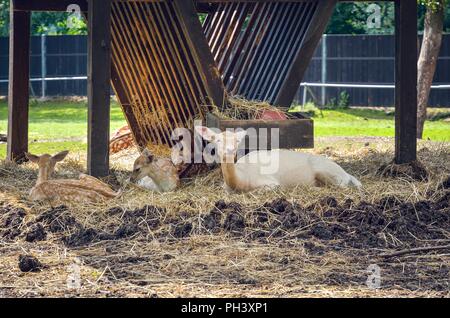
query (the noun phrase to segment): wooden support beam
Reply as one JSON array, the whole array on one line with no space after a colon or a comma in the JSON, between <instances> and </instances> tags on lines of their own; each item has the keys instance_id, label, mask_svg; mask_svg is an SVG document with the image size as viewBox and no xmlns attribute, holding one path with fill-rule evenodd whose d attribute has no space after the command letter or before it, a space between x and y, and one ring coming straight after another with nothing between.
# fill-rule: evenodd
<instances>
[{"instance_id":1,"label":"wooden support beam","mask_svg":"<svg viewBox=\"0 0 450 318\"><path fill-rule=\"evenodd\" d=\"M134 139L137 145L140 146L137 141L145 139L142 134L142 131L135 129L139 127L135 117L132 113L132 110L130 106L132 102L131 101L126 89L121 79L118 71L116 67L112 61L111 68L111 82L116 96L120 104L127 120L129 127L134 127L133 134Z\"/></svg>"},{"instance_id":2,"label":"wooden support beam","mask_svg":"<svg viewBox=\"0 0 450 318\"><path fill-rule=\"evenodd\" d=\"M318 0L319 2L318 7L313 17L304 39L295 59L282 86L274 104L278 106L290 107L299 88L302 80L317 47L327 26L335 7L337 3L337 0Z\"/></svg>"},{"instance_id":3,"label":"wooden support beam","mask_svg":"<svg viewBox=\"0 0 450 318\"><path fill-rule=\"evenodd\" d=\"M87 0L12 0L15 6L15 10L22 11L66 11L67 7L72 4L76 4L80 6L82 12L87 12L88 9ZM211 4L228 3L232 3L269 2L311 2L314 0L195 0L195 1L200 12L210 12ZM374 0L339 0L339 2L368 2ZM162 1L164 0L127 0L131 2L153 2ZM396 1L394 0L384 0L389 2ZM125 1L123 0L112 0L115 1ZM315 0L320 1L322 0Z\"/></svg>"},{"instance_id":4,"label":"wooden support beam","mask_svg":"<svg viewBox=\"0 0 450 318\"><path fill-rule=\"evenodd\" d=\"M209 13L213 12L216 5L215 5L208 3L196 3L197 12L202 13Z\"/></svg>"},{"instance_id":5,"label":"wooden support beam","mask_svg":"<svg viewBox=\"0 0 450 318\"><path fill-rule=\"evenodd\" d=\"M29 102L30 42L30 12L24 12L14 11L14 6L11 2L10 13L10 39L9 62L9 69L8 124L7 149L7 159L16 162L22 162L25 158L25 154L28 150L28 124Z\"/></svg>"},{"instance_id":6,"label":"wooden support beam","mask_svg":"<svg viewBox=\"0 0 450 318\"><path fill-rule=\"evenodd\" d=\"M395 130L396 134L395 143L395 160L397 164L409 163L417 159L417 77L418 73L417 66L418 61L417 20L418 13L416 0L403 0L395 2L396 32L396 69L395 81L396 85L395 94Z\"/></svg>"},{"instance_id":7,"label":"wooden support beam","mask_svg":"<svg viewBox=\"0 0 450 318\"><path fill-rule=\"evenodd\" d=\"M199 20L197 11L193 0L173 0L178 13L182 25L181 27L187 36L189 48L194 58L196 63L201 70L200 73L207 89L208 96L212 99L211 102L215 105L219 107L223 106L226 102L225 88L215 61L207 41L201 24Z\"/></svg>"},{"instance_id":8,"label":"wooden support beam","mask_svg":"<svg viewBox=\"0 0 450 318\"><path fill-rule=\"evenodd\" d=\"M110 126L111 60L111 0L89 0L88 21L89 42L88 59L88 162L87 162L89 174L96 177L103 177L109 175L109 134Z\"/></svg>"},{"instance_id":9,"label":"wooden support beam","mask_svg":"<svg viewBox=\"0 0 450 318\"><path fill-rule=\"evenodd\" d=\"M319 2L323 0L196 0L197 3L210 3L214 4L221 3L253 3L257 2L262 3L278 2L282 3L291 2L297 3L304 2ZM357 2L373 2L373 0L336 0L339 2L346 2L350 3ZM383 0L383 2L389 2L398 1L400 0ZM128 0L131 1L152 1L150 0ZM157 1L159 0L155 0L153 1Z\"/></svg>"}]
</instances>

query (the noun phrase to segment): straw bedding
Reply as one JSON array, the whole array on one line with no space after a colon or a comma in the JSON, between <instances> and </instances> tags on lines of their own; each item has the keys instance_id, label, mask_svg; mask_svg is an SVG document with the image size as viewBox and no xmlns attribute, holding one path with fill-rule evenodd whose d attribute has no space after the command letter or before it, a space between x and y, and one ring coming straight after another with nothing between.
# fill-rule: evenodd
<instances>
[{"instance_id":1,"label":"straw bedding","mask_svg":"<svg viewBox=\"0 0 450 318\"><path fill-rule=\"evenodd\" d=\"M184 181L180 190L166 194L150 193L126 183L137 150L127 150L112 157L115 180L125 188L123 196L110 203L89 206L32 204L26 196L37 175L33 165L14 166L4 163L0 166L0 255L0 292L5 296L84 296L105 297L252 296L272 297L375 296L450 296L450 249L416 251L412 248L450 245L450 200L449 179L450 169L448 144L425 142L420 144L419 158L429 174L428 181L419 181L400 175L395 178L379 175L379 168L393 157L392 140L374 139L327 139L318 141L316 152L331 157L363 182L364 190L348 189L299 187L294 189L261 190L246 194L228 194L222 188L221 171L215 170L204 176ZM72 177L84 169L83 154L74 154L57 168L58 177ZM373 290L365 286L369 275L368 266L375 264L381 268L381 289ZM80 263L81 288L73 290L67 287L68 268L75 263ZM32 272L20 271L19 260L26 265L36 265ZM398 250L410 250L401 256L388 256Z\"/></svg>"}]
</instances>

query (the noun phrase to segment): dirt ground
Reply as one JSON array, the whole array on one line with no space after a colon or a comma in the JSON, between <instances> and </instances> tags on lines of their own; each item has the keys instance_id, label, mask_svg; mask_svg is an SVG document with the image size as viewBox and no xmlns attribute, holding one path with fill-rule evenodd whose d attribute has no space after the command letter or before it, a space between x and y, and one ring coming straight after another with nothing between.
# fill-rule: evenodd
<instances>
[{"instance_id":1,"label":"dirt ground","mask_svg":"<svg viewBox=\"0 0 450 318\"><path fill-rule=\"evenodd\" d=\"M151 193L126 183L136 150L125 151L112 157L115 178L110 180L114 186L124 188L123 196L111 202L91 206L76 204L38 204L28 201L28 193L36 179L36 167L29 163L19 167L4 163L0 164L0 297L286 297L450 297L450 143L420 142L419 157L429 174L428 180L415 180L400 175L395 178L379 175L379 168L393 159L393 140L389 138L322 138L313 152L331 157L363 182L364 189L311 188L299 187L294 189L262 190L246 194L229 194L222 189L220 170L185 182L180 190L166 194ZM57 178L75 177L84 168L84 154L73 154L57 167ZM401 256L391 254L402 250ZM428 248L422 251L413 249Z\"/></svg>"}]
</instances>

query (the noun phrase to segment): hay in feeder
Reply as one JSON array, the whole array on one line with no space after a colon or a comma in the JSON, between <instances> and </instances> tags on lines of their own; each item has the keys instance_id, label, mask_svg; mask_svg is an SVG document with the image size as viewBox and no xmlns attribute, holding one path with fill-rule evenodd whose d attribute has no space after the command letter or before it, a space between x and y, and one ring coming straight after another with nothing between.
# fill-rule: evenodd
<instances>
[{"instance_id":1,"label":"hay in feeder","mask_svg":"<svg viewBox=\"0 0 450 318\"><path fill-rule=\"evenodd\" d=\"M227 107L221 108L214 106L212 112L222 119L239 120L255 120L260 118L264 111L268 111L280 113L284 115L289 118L293 118L292 114L288 113L288 108L276 107L267 103L269 102L247 100L241 97L237 96L229 97L229 104Z\"/></svg>"}]
</instances>

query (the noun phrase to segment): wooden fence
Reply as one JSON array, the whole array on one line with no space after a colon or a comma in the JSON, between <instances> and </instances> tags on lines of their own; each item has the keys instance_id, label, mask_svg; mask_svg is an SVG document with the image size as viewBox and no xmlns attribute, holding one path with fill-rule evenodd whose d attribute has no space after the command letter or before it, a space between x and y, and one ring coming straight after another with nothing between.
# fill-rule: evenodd
<instances>
[{"instance_id":1,"label":"wooden fence","mask_svg":"<svg viewBox=\"0 0 450 318\"><path fill-rule=\"evenodd\" d=\"M394 84L394 37L387 35L369 35L365 36L339 35L328 35L322 40L307 71L304 81L308 82L375 84ZM39 37L32 37L31 44L31 78L41 78L43 73L46 77L86 77L87 63L87 36L46 36L45 38ZM338 100L341 93L345 91L349 96L349 103L353 106L392 106L394 102L394 89L342 88L312 88L314 93L319 101L329 103L333 99ZM86 95L86 79L45 81L45 96L55 96ZM450 84L450 33L444 38L434 84ZM7 95L8 63L8 38L0 38L0 95ZM450 89L432 91L429 105L436 106L450 107ZM43 81L32 81L32 93L38 97L42 95ZM303 90L299 89L296 100L301 103Z\"/></svg>"}]
</instances>

